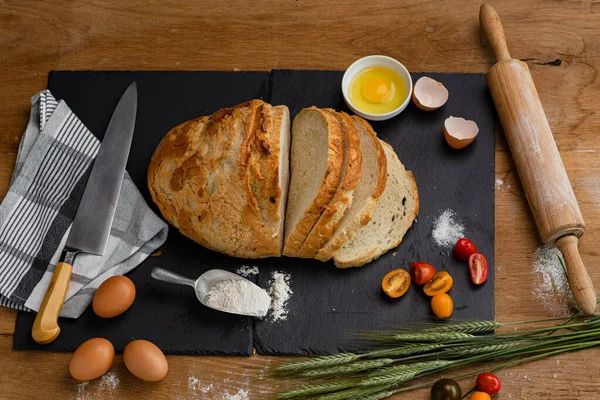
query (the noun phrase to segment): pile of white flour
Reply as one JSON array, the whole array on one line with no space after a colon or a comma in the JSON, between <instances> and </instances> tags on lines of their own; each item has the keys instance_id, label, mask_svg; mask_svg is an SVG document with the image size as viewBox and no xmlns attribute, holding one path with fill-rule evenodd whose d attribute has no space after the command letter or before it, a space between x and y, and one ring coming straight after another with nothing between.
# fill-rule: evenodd
<instances>
[{"instance_id":1,"label":"pile of white flour","mask_svg":"<svg viewBox=\"0 0 600 400\"><path fill-rule=\"evenodd\" d=\"M554 316L560 316L569 315L574 306L574 302L571 290L570 290L567 276L558 258L561 254L557 248L545 245L538 248L534 255L532 274L532 293L534 297L534 301L548 313Z\"/></svg>"},{"instance_id":2,"label":"pile of white flour","mask_svg":"<svg viewBox=\"0 0 600 400\"><path fill-rule=\"evenodd\" d=\"M458 239L464 237L464 227L460 222L458 215L452 209L445 209L438 217L434 223L434 226L432 232L432 237L438 246L448 248L454 246Z\"/></svg>"},{"instance_id":3,"label":"pile of white flour","mask_svg":"<svg viewBox=\"0 0 600 400\"><path fill-rule=\"evenodd\" d=\"M233 280L231 279L218 282L212 286L206 297L206 301L207 305L218 309L257 316L266 316L271 302L271 298L265 291L249 282L244 280Z\"/></svg>"},{"instance_id":4,"label":"pile of white flour","mask_svg":"<svg viewBox=\"0 0 600 400\"><path fill-rule=\"evenodd\" d=\"M290 275L281 272L273 271L269 292L272 298L271 308L272 312L271 314L273 321L286 320L288 315L287 303L293 292L292 291L289 285L290 279Z\"/></svg>"}]
</instances>

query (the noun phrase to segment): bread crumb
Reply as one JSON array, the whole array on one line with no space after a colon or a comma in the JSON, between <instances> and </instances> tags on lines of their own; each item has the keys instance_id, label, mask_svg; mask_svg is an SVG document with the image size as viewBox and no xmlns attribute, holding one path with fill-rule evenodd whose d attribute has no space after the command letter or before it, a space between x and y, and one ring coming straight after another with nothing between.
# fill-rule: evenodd
<instances>
[{"instance_id":1,"label":"bread crumb","mask_svg":"<svg viewBox=\"0 0 600 400\"><path fill-rule=\"evenodd\" d=\"M162 251L163 250L159 249L150 255L153 257L158 257L162 255Z\"/></svg>"}]
</instances>

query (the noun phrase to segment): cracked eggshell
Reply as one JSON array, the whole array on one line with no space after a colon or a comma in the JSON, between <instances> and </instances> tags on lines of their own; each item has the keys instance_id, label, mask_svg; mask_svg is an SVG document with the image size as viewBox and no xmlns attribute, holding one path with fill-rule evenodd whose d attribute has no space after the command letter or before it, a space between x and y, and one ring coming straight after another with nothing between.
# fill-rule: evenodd
<instances>
[{"instance_id":1,"label":"cracked eggshell","mask_svg":"<svg viewBox=\"0 0 600 400\"><path fill-rule=\"evenodd\" d=\"M428 77L424 76L417 81L414 87L412 95L413 101L418 108L428 111L432 111L437 109L444 105L447 102L449 93L442 83Z\"/></svg>"},{"instance_id":2,"label":"cracked eggshell","mask_svg":"<svg viewBox=\"0 0 600 400\"><path fill-rule=\"evenodd\" d=\"M465 147L472 143L476 137L479 131L477 124L473 121L451 116L444 121L444 136L448 144L455 149L460 149Z\"/></svg>"}]
</instances>

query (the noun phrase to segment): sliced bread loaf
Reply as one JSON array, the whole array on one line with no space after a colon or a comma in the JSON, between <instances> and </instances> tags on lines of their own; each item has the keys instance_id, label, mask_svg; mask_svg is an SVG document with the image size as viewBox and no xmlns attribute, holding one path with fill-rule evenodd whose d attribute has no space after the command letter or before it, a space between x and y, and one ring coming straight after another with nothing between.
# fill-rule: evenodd
<instances>
[{"instance_id":1,"label":"sliced bread loaf","mask_svg":"<svg viewBox=\"0 0 600 400\"><path fill-rule=\"evenodd\" d=\"M418 213L419 207L418 191L412 172L406 171L394 150L390 145L382 141L383 146L387 161L387 182L381 198L375 207L372 217L369 223L361 228L352 240L345 243L333 256L335 264L338 268L359 267L372 261L391 249L397 247L401 242L405 234L412 224Z\"/></svg>"},{"instance_id":2,"label":"sliced bread loaf","mask_svg":"<svg viewBox=\"0 0 600 400\"><path fill-rule=\"evenodd\" d=\"M382 194L386 185L387 177L387 163L385 154L382 146L370 124L361 118L353 115L351 119L359 135L362 158L362 171L358 185L353 194L353 200L332 236L316 254L315 258L322 261L327 261L348 241L352 240L361 227L369 222L374 209Z\"/></svg>"},{"instance_id":3,"label":"sliced bread loaf","mask_svg":"<svg viewBox=\"0 0 600 400\"><path fill-rule=\"evenodd\" d=\"M345 113L339 113L331 109L325 109L325 111L330 113L338 120L344 139L344 159L342 177L336 191L329 204L325 209L312 229L296 256L306 258L314 258L319 249L332 237L346 211L353 201L353 194L359 183L361 173L362 155L359 135L349 115Z\"/></svg>"},{"instance_id":4,"label":"sliced bread loaf","mask_svg":"<svg viewBox=\"0 0 600 400\"><path fill-rule=\"evenodd\" d=\"M153 156L148 169L148 185L154 201L165 218L185 235L207 248L236 257L257 258L281 255L285 201L288 181L289 127L289 115L286 106L274 107L259 100L254 100L234 107L220 110L211 116L186 122L172 129L160 143Z\"/></svg>"},{"instance_id":5,"label":"sliced bread loaf","mask_svg":"<svg viewBox=\"0 0 600 400\"><path fill-rule=\"evenodd\" d=\"M302 110L294 119L292 129L292 138L290 156L290 181L285 222L285 234L283 254L287 256L296 256L305 240L334 195L342 178L344 158L344 140L340 126L336 118L330 113L321 109L313 107Z\"/></svg>"}]
</instances>

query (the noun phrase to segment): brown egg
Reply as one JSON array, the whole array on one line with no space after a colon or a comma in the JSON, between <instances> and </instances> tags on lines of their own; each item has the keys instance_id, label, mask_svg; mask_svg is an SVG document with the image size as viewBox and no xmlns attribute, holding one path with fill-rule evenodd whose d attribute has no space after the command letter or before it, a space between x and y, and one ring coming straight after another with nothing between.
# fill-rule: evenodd
<instances>
[{"instance_id":1,"label":"brown egg","mask_svg":"<svg viewBox=\"0 0 600 400\"><path fill-rule=\"evenodd\" d=\"M168 363L165 356L159 348L151 342L144 340L134 340L125 347L123 355L123 359L126 367L131 373L140 379L147 381L160 381L165 377L168 371Z\"/></svg>"},{"instance_id":2,"label":"brown egg","mask_svg":"<svg viewBox=\"0 0 600 400\"><path fill-rule=\"evenodd\" d=\"M448 99L448 90L443 85L443 84L428 77L422 77L415 83L412 95L413 101L417 107L427 111L432 111L438 109L446 103Z\"/></svg>"},{"instance_id":3,"label":"brown egg","mask_svg":"<svg viewBox=\"0 0 600 400\"><path fill-rule=\"evenodd\" d=\"M444 127L444 136L448 144L455 149L460 149L466 147L474 141L479 131L477 124L473 121L467 120L451 116L445 120Z\"/></svg>"},{"instance_id":4,"label":"brown egg","mask_svg":"<svg viewBox=\"0 0 600 400\"><path fill-rule=\"evenodd\" d=\"M107 340L103 338L93 338L86 341L79 346L74 353L69 364L69 371L72 377L78 380L85 381L95 379L105 374L111 367L114 361L115 353L113 345Z\"/></svg>"},{"instance_id":5,"label":"brown egg","mask_svg":"<svg viewBox=\"0 0 600 400\"><path fill-rule=\"evenodd\" d=\"M113 276L104 281L97 290L94 296L92 306L95 314L103 318L111 318L119 315L126 311L131 306L134 301L136 293L135 287L133 283L129 278L122 276Z\"/></svg>"}]
</instances>

